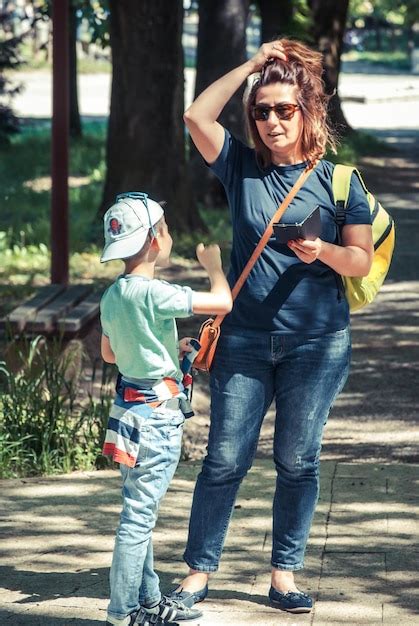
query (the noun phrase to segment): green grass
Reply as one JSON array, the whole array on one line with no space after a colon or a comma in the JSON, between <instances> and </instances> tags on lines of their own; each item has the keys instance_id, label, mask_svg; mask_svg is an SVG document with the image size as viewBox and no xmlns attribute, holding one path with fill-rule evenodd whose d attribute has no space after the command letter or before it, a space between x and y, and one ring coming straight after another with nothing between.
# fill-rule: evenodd
<instances>
[{"instance_id":1,"label":"green grass","mask_svg":"<svg viewBox=\"0 0 419 626\"><path fill-rule=\"evenodd\" d=\"M20 69L25 72L32 71L45 70L52 71L52 63L51 58L46 58L45 51L41 51L34 55L33 52L32 43L24 42L20 49L21 56L23 60L23 63ZM79 56L77 63L77 72L80 74L88 74L111 73L112 67L110 60L106 58L106 54L99 58L95 58L92 56Z\"/></svg>"},{"instance_id":2,"label":"green grass","mask_svg":"<svg viewBox=\"0 0 419 626\"><path fill-rule=\"evenodd\" d=\"M50 129L47 124L25 126L20 134L13 136L11 144L0 151L0 200L2 207L0 222L0 231L6 232L9 245L23 246L44 244L49 246L50 234L50 206L51 200L50 183ZM84 125L84 137L80 140L72 140L70 150L70 180L69 199L70 221L70 244L73 251L83 251L92 241L91 233L95 230L99 235L100 221L97 214L103 184L105 168L105 123L93 122Z\"/></svg>"},{"instance_id":3,"label":"green grass","mask_svg":"<svg viewBox=\"0 0 419 626\"><path fill-rule=\"evenodd\" d=\"M362 63L384 67L394 70L410 70L411 64L407 51L399 49L394 51L352 51L342 54L342 62L354 63L352 62Z\"/></svg>"},{"instance_id":4,"label":"green grass","mask_svg":"<svg viewBox=\"0 0 419 626\"><path fill-rule=\"evenodd\" d=\"M368 133L361 131L351 133L340 141L337 154L329 152L326 154L326 158L334 163L340 163L354 165L358 165L361 158L365 156L378 156L392 153L395 151L391 147Z\"/></svg>"}]
</instances>

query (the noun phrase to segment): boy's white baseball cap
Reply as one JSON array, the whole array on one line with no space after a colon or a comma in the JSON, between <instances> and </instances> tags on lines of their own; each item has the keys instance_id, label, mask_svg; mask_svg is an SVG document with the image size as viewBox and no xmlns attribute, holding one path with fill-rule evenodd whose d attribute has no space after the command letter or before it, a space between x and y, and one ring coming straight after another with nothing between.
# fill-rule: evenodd
<instances>
[{"instance_id":1,"label":"boy's white baseball cap","mask_svg":"<svg viewBox=\"0 0 419 626\"><path fill-rule=\"evenodd\" d=\"M140 192L129 192L117 196L116 201L107 211L104 216L104 232L105 244L100 261L105 262L112 260L128 258L140 251L146 241L149 230L161 219L164 214L162 207L156 202Z\"/></svg>"}]
</instances>

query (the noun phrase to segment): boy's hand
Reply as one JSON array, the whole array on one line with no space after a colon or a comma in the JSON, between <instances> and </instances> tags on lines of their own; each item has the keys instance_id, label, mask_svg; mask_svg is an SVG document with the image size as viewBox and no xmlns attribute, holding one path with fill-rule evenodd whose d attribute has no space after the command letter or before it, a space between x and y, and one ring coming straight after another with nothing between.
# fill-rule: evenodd
<instances>
[{"instance_id":1,"label":"boy's hand","mask_svg":"<svg viewBox=\"0 0 419 626\"><path fill-rule=\"evenodd\" d=\"M207 272L211 287L209 292L201 292L193 291L192 298L192 309L194 313L201 314L220 315L229 313L232 308L232 297L230 288L222 269L221 254L219 246L215 244L207 246L200 242L196 249L197 257L202 266Z\"/></svg>"},{"instance_id":2,"label":"boy's hand","mask_svg":"<svg viewBox=\"0 0 419 626\"><path fill-rule=\"evenodd\" d=\"M193 338L189 337L186 337L179 340L178 344L179 352L179 359L182 359L186 352L191 352L193 348L190 345L190 340Z\"/></svg>"},{"instance_id":3,"label":"boy's hand","mask_svg":"<svg viewBox=\"0 0 419 626\"><path fill-rule=\"evenodd\" d=\"M209 273L216 270L222 270L221 254L219 246L216 244L211 244L205 247L203 243L198 243L196 250L196 254L199 261L203 268Z\"/></svg>"}]
</instances>

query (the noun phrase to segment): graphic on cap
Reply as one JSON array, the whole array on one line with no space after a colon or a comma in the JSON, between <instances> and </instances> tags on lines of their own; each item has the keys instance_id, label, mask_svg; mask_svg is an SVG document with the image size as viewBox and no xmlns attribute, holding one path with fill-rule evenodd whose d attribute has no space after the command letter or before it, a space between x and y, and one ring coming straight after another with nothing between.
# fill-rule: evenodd
<instances>
[{"instance_id":1,"label":"graphic on cap","mask_svg":"<svg viewBox=\"0 0 419 626\"><path fill-rule=\"evenodd\" d=\"M110 232L114 235L119 235L121 231L122 225L116 218L111 218L109 225L108 232Z\"/></svg>"},{"instance_id":2,"label":"graphic on cap","mask_svg":"<svg viewBox=\"0 0 419 626\"><path fill-rule=\"evenodd\" d=\"M146 242L149 231L155 236L154 227L164 215L162 207L151 198L147 199L146 194L141 192L127 192L118 196L116 202L108 209L103 218L105 244L101 258L101 262L117 259L126 259L140 251Z\"/></svg>"}]
</instances>

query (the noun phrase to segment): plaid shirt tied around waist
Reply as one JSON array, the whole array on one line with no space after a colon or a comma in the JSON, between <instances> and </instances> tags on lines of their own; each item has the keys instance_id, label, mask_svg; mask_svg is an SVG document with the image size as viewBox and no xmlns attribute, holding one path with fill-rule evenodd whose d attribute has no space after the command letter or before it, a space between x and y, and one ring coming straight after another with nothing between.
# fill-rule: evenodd
<instances>
[{"instance_id":1,"label":"plaid shirt tied around waist","mask_svg":"<svg viewBox=\"0 0 419 626\"><path fill-rule=\"evenodd\" d=\"M119 375L116 386L117 395L110 413L102 454L112 456L114 461L131 467L137 465L140 440L140 428L146 418L153 413L154 409L166 401L175 398L179 400L179 407L187 418L193 415L188 398L188 394L183 384L172 378L164 378L149 388L143 388L133 383L124 381Z\"/></svg>"}]
</instances>

